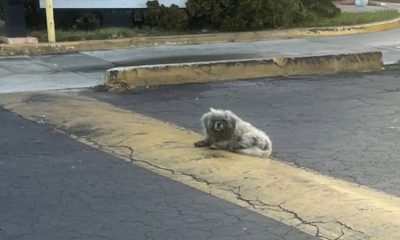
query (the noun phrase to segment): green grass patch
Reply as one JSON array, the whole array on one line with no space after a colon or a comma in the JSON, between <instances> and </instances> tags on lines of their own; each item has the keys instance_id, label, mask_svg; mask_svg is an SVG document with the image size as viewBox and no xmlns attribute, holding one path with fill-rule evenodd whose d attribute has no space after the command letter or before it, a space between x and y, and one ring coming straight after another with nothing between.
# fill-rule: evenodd
<instances>
[{"instance_id":1,"label":"green grass patch","mask_svg":"<svg viewBox=\"0 0 400 240\"><path fill-rule=\"evenodd\" d=\"M139 29L137 28L104 28L92 31L56 30L56 37L58 42L69 41L95 40L106 39L116 39L138 37L150 36L173 35L187 34L200 33L198 32L169 32L148 28ZM322 18L300 24L295 27L318 27L341 26L361 24L376 22L392 19L400 16L399 12L395 10L385 10L385 11L358 13L341 12L337 17L331 18ZM40 42L47 42L47 34L46 30L41 30L37 31L32 31L28 34L38 38Z\"/></svg>"},{"instance_id":2,"label":"green grass patch","mask_svg":"<svg viewBox=\"0 0 400 240\"><path fill-rule=\"evenodd\" d=\"M371 12L354 13L348 12L342 12L337 16L333 18L322 18L307 22L300 25L300 27L318 27L341 26L363 24L382 21L393 19L400 16L399 12L395 10L386 10L384 11L380 11L371 13Z\"/></svg>"},{"instance_id":3,"label":"green grass patch","mask_svg":"<svg viewBox=\"0 0 400 240\"><path fill-rule=\"evenodd\" d=\"M121 28L103 28L96 30L92 31L64 30L56 30L56 37L58 42L69 41L95 40L102 39L116 39L137 37L150 36L171 35L178 34L182 34L184 33L172 32L168 32L151 29ZM40 42L47 42L47 31L43 30L38 30L29 32L29 35L38 38Z\"/></svg>"}]
</instances>

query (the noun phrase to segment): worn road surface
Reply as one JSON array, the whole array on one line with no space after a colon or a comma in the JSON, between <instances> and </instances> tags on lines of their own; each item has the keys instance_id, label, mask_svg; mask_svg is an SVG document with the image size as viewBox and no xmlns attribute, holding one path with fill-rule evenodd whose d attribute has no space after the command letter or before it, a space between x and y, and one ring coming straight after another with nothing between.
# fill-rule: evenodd
<instances>
[{"instance_id":1,"label":"worn road surface","mask_svg":"<svg viewBox=\"0 0 400 240\"><path fill-rule=\"evenodd\" d=\"M4 240L105 239L120 240L133 239L137 240L158 239L237 239L306 240L316 239L293 228L245 209L146 170L78 142L48 126L26 120L10 112L0 109L0 213L0 239Z\"/></svg>"},{"instance_id":2,"label":"worn road surface","mask_svg":"<svg viewBox=\"0 0 400 240\"><path fill-rule=\"evenodd\" d=\"M120 94L100 92L92 89L77 91L0 94L0 106L10 111L1 111L1 137L0 186L3 199L1 203L0 239L41 239L45 238L80 239L125 239L129 236L138 239L311 239L397 239L400 232L400 180L398 176L400 124L398 67L392 67L382 72L325 76L282 77L243 81L148 88ZM199 138L200 128L199 118L209 107L229 109L269 134L274 144L274 160L248 159L241 156L193 148L192 143Z\"/></svg>"},{"instance_id":3,"label":"worn road surface","mask_svg":"<svg viewBox=\"0 0 400 240\"><path fill-rule=\"evenodd\" d=\"M383 240L400 239L400 179L398 172L400 161L400 86L399 82L400 68L395 66L380 72L323 76L284 77L219 83L148 88L121 94L100 92L89 88L102 83L105 69L117 66L205 61L212 60L334 54L382 50L385 64L394 64L400 60L400 29L384 32L352 36L255 42L140 48L33 57L24 56L0 58L0 240L31 239L275 239ZM273 159L257 159L224 152L193 148L192 143L201 137L199 117L211 107L229 109L269 134L274 146Z\"/></svg>"},{"instance_id":4,"label":"worn road surface","mask_svg":"<svg viewBox=\"0 0 400 240\"><path fill-rule=\"evenodd\" d=\"M128 94L86 93L89 95L127 109L170 122L201 133L199 119L210 107L217 108L230 109L246 120L265 131L271 136L274 144L274 157L302 167L313 169L328 175L371 187L400 196L400 179L398 175L398 167L400 163L400 105L400 87L399 83L400 69L394 69L378 73L346 74L331 76L318 76L262 79L255 81L239 81L220 83L165 87Z\"/></svg>"}]
</instances>

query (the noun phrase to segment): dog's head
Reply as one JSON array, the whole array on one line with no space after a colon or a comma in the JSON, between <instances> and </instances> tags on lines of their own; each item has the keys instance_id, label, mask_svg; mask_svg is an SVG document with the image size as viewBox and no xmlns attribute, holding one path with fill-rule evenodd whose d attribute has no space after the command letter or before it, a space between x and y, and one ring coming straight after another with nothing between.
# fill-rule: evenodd
<instances>
[{"instance_id":1,"label":"dog's head","mask_svg":"<svg viewBox=\"0 0 400 240\"><path fill-rule=\"evenodd\" d=\"M218 110L211 108L210 107L210 112L206 113L202 118L201 120L203 123L204 128L206 129L207 133L211 133L221 135L230 135L234 130L236 126L236 119L237 117L229 110Z\"/></svg>"}]
</instances>

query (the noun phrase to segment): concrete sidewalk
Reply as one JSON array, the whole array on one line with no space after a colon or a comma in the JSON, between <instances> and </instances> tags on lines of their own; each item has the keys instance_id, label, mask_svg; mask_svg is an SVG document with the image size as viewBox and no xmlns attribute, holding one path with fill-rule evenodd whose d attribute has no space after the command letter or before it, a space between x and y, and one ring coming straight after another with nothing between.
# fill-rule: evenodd
<instances>
[{"instance_id":1,"label":"concrete sidewalk","mask_svg":"<svg viewBox=\"0 0 400 240\"><path fill-rule=\"evenodd\" d=\"M363 12L375 12L388 10L392 9L396 9L395 7L387 6L384 4L385 5L369 6L371 5L364 7L359 7L355 5L343 4L337 4L336 6L343 12L354 12L358 13Z\"/></svg>"},{"instance_id":2,"label":"concrete sidewalk","mask_svg":"<svg viewBox=\"0 0 400 240\"><path fill-rule=\"evenodd\" d=\"M348 36L301 39L295 39L237 43L206 44L200 45L183 45L101 51L84 52L73 54L38 56L31 57L27 56L0 58L0 93L11 92L49 90L70 89L92 87L103 83L104 71L112 67L125 66L159 64L241 59L310 56L354 53L372 51L382 51L384 64L393 64L400 61L400 29L383 32Z\"/></svg>"},{"instance_id":3,"label":"concrete sidewalk","mask_svg":"<svg viewBox=\"0 0 400 240\"><path fill-rule=\"evenodd\" d=\"M382 51L384 64L392 64L400 61L400 29L383 32L351 36L315 38L279 40L255 42L214 44L202 45L180 46L171 46L151 48L126 49L122 50L87 52L83 52L82 54L113 63L117 65L142 65L172 63L192 62L214 60L257 58L290 57L351 53L371 51Z\"/></svg>"}]
</instances>

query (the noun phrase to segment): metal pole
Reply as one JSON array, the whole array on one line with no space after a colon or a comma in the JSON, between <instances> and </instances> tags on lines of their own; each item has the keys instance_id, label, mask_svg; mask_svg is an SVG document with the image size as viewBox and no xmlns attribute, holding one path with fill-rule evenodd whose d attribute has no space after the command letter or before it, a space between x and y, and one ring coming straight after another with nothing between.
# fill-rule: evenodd
<instances>
[{"instance_id":1,"label":"metal pole","mask_svg":"<svg viewBox=\"0 0 400 240\"><path fill-rule=\"evenodd\" d=\"M46 16L47 24L48 40L51 44L52 43L56 42L55 29L54 19L53 4L53 0L46 0Z\"/></svg>"}]
</instances>

